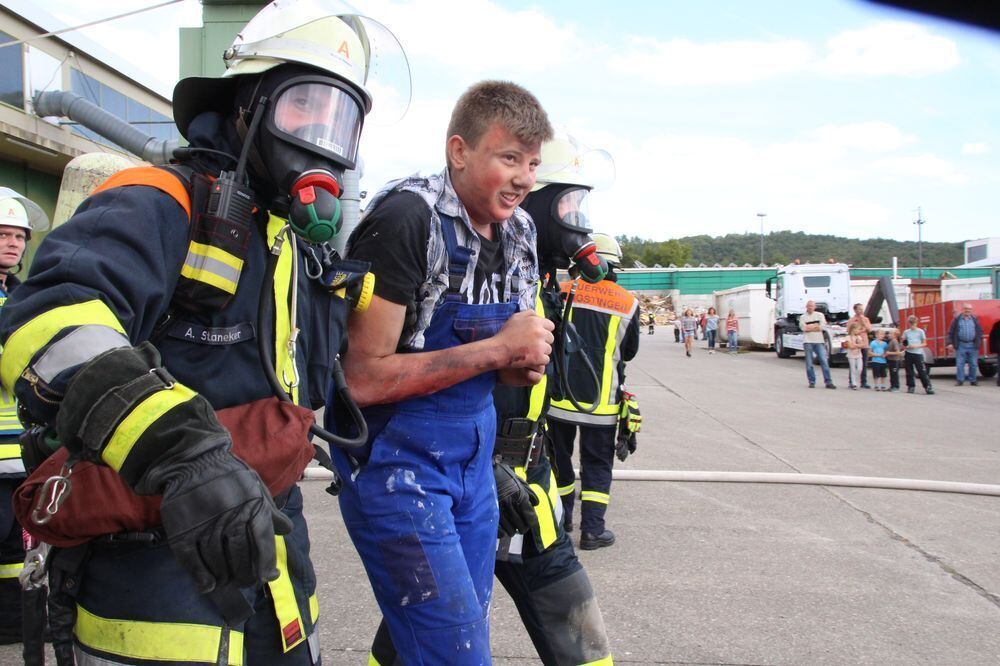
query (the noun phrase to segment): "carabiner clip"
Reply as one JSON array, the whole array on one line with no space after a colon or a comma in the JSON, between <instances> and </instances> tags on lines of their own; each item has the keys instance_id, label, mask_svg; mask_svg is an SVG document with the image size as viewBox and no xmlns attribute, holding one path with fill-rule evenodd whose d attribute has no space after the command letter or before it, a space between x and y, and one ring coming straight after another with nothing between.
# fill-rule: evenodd
<instances>
[{"instance_id":1,"label":"carabiner clip","mask_svg":"<svg viewBox=\"0 0 1000 666\"><path fill-rule=\"evenodd\" d=\"M40 490L31 515L32 521L38 525L44 525L52 519L69 496L72 488L72 483L70 479L72 472L72 467L75 462L68 462L63 465L59 475L55 475L47 479Z\"/></svg>"}]
</instances>

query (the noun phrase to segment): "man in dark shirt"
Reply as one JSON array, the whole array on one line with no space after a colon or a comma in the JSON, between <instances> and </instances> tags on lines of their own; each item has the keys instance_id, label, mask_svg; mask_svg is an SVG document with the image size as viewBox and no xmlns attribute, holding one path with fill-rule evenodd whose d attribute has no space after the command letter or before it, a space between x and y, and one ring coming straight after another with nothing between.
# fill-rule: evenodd
<instances>
[{"instance_id":1,"label":"man in dark shirt","mask_svg":"<svg viewBox=\"0 0 1000 666\"><path fill-rule=\"evenodd\" d=\"M397 651L408 664L477 664L490 662L488 621L498 520L492 458L496 421L491 393L497 380L527 386L541 380L551 349L553 325L534 312L534 290L538 275L534 229L519 205L534 184L541 143L553 133L543 108L527 90L508 82L486 81L471 87L458 101L448 128L447 169L432 177L415 176L390 183L374 199L349 244L350 257L369 261L376 276L375 294L367 311L353 316L348 326L352 342L344 364L348 380L369 425L369 447L356 459L335 451L335 460L345 479L340 502L346 525L365 566Z\"/></svg>"}]
</instances>

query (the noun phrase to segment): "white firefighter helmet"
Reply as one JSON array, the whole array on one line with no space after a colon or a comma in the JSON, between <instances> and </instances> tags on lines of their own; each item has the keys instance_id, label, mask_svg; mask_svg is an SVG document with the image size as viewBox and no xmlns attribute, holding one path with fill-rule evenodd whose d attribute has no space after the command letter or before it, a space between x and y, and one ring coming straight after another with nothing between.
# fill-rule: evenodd
<instances>
[{"instance_id":1,"label":"white firefighter helmet","mask_svg":"<svg viewBox=\"0 0 1000 666\"><path fill-rule=\"evenodd\" d=\"M234 42L222 55L226 69L221 78L207 77L189 77L181 80L174 89L173 100L175 121L182 135L186 136L188 125L197 114L209 110L228 112L236 90L236 83L242 75L260 74L285 63L304 65L348 84L362 100L362 116L372 109L371 85L388 88L395 94L389 96L408 107L410 98L410 72L404 51L393 33L379 22L361 15L348 4L339 0L272 0L237 35Z\"/></svg>"},{"instance_id":2,"label":"white firefighter helmet","mask_svg":"<svg viewBox=\"0 0 1000 666\"><path fill-rule=\"evenodd\" d=\"M542 144L541 150L541 162L536 170L536 183L533 190L537 190L551 184L577 185L589 189L603 189L610 186L615 177L615 168L613 159L607 151L588 147L568 135L560 135Z\"/></svg>"},{"instance_id":3,"label":"white firefighter helmet","mask_svg":"<svg viewBox=\"0 0 1000 666\"><path fill-rule=\"evenodd\" d=\"M5 187L0 187L0 226L18 227L24 229L30 238L31 231L45 231L49 226L49 219L47 215L37 204L13 190Z\"/></svg>"},{"instance_id":4,"label":"white firefighter helmet","mask_svg":"<svg viewBox=\"0 0 1000 666\"><path fill-rule=\"evenodd\" d=\"M622 252L620 245L616 239L609 234L601 233L592 233L591 237L595 243L596 247L596 253L607 261L609 265L621 266Z\"/></svg>"}]
</instances>

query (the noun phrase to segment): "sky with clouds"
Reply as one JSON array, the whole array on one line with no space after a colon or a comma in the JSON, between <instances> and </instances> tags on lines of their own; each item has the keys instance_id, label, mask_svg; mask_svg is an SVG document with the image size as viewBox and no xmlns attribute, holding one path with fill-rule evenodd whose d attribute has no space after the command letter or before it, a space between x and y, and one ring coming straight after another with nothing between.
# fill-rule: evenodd
<instances>
[{"instance_id":1,"label":"sky with clouds","mask_svg":"<svg viewBox=\"0 0 1000 666\"><path fill-rule=\"evenodd\" d=\"M366 166L361 188L372 192L389 178L441 169L446 126L452 105L466 87L483 78L504 78L523 84L539 97L555 124L589 146L606 149L614 158L618 175L612 186L591 196L594 229L660 240L693 234L758 233L762 212L766 229L915 240L917 209L923 210L925 240L956 241L1000 234L1000 35L856 0L717 0L697 3L684 0L593 0L357 0L354 4L392 29L405 47L412 71L413 103L403 120L391 126L368 124L361 144ZM177 77L177 27L200 25L200 5L194 0L80 31L162 82L165 91ZM46 10L71 25L137 8L137 3L118 0L46 0Z\"/></svg>"}]
</instances>

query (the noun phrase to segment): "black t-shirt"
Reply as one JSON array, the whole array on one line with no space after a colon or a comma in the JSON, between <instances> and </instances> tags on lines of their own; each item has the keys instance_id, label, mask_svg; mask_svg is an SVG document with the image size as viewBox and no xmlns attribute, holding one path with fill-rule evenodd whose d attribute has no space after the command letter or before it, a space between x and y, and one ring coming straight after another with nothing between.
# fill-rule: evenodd
<instances>
[{"instance_id":1,"label":"black t-shirt","mask_svg":"<svg viewBox=\"0 0 1000 666\"><path fill-rule=\"evenodd\" d=\"M394 303L407 306L408 314L412 313L420 299L420 288L426 277L431 210L419 195L405 191L388 194L368 216L351 238L349 257L370 262L376 278L375 294ZM480 253L476 260L472 303L481 304L500 302L504 271L504 259L500 239L500 229L495 227L493 241L480 237ZM449 223L446 219L442 219L443 224Z\"/></svg>"}]
</instances>

